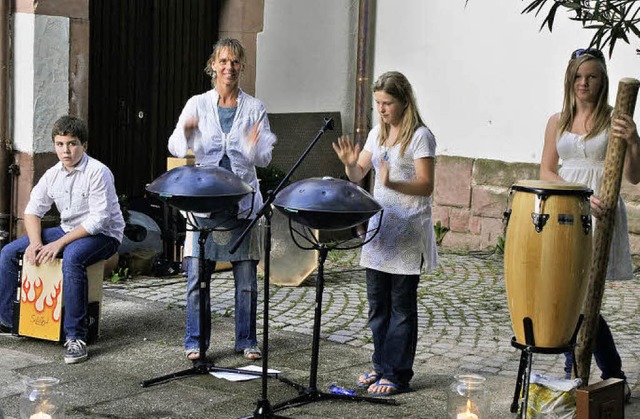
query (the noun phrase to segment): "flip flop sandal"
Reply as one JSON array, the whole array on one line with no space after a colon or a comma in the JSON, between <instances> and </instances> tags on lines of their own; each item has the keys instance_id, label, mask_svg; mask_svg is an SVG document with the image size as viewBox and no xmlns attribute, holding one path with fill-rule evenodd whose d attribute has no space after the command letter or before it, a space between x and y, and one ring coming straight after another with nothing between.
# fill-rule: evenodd
<instances>
[{"instance_id":1,"label":"flip flop sandal","mask_svg":"<svg viewBox=\"0 0 640 419\"><path fill-rule=\"evenodd\" d=\"M258 360L262 358L262 354L260 349L256 346L252 346L252 347L245 348L243 351L243 355L245 359L252 360Z\"/></svg>"},{"instance_id":2,"label":"flip flop sandal","mask_svg":"<svg viewBox=\"0 0 640 419\"><path fill-rule=\"evenodd\" d=\"M200 358L200 353L198 349L193 349L185 351L185 354L188 360L193 361L199 360Z\"/></svg>"},{"instance_id":3,"label":"flip flop sandal","mask_svg":"<svg viewBox=\"0 0 640 419\"><path fill-rule=\"evenodd\" d=\"M382 383L381 384L379 380L374 383L375 386L382 387L389 387L390 389L385 392L372 392L369 389L368 395L372 397L388 397L402 393L410 391L410 387L406 386L400 386L392 382Z\"/></svg>"},{"instance_id":4,"label":"flip flop sandal","mask_svg":"<svg viewBox=\"0 0 640 419\"><path fill-rule=\"evenodd\" d=\"M371 385L375 383L380 377L378 373L377 372L373 372L371 373L367 373L361 374L356 383L356 386L362 388L367 388Z\"/></svg>"}]
</instances>

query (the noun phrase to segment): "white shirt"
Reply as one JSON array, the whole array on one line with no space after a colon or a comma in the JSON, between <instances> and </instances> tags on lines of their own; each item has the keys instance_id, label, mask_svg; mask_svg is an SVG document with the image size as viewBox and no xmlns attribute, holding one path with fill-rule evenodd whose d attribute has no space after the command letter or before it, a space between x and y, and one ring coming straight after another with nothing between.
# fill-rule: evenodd
<instances>
[{"instance_id":1,"label":"white shirt","mask_svg":"<svg viewBox=\"0 0 640 419\"><path fill-rule=\"evenodd\" d=\"M60 214L61 227L66 233L81 225L90 235L103 234L113 237L122 242L125 223L121 212L115 187L113 175L107 166L95 159L90 157L85 153L77 166L70 172L59 162L45 172L31 192L30 199L25 210L25 214L34 215L41 218L49 211L54 203Z\"/></svg>"},{"instance_id":2,"label":"white shirt","mask_svg":"<svg viewBox=\"0 0 640 419\"><path fill-rule=\"evenodd\" d=\"M229 134L224 133L220 124L217 106L219 94L213 89L205 93L191 97L187 102L178 120L176 127L168 141L168 148L171 154L177 157L184 157L189 149L194 152L196 163L201 164L218 166L224 154L227 154L230 160L232 172L256 190L250 219L262 206L263 202L259 187L255 166L266 167L271 161L273 147L276 142L276 136L271 132L266 110L262 102L240 90L237 100L237 111ZM256 147L251 147L246 139L250 131L257 122L259 126L259 139ZM184 122L191 118L198 118L198 129L194 130L188 139L184 134ZM239 203L239 216L247 217L246 211L251 207L251 196L245 196Z\"/></svg>"},{"instance_id":3,"label":"white shirt","mask_svg":"<svg viewBox=\"0 0 640 419\"><path fill-rule=\"evenodd\" d=\"M381 217L379 213L370 220L368 237L377 227L382 216L382 224L377 235L363 247L361 254L361 266L388 273L402 275L419 275L423 268L427 273L437 266L437 252L431 216L431 197L407 195L383 186L378 174L380 162L386 154L389 166L389 179L393 181L408 181L416 177L414 160L427 157L435 157L436 140L427 127L418 127L401 158L399 144L389 148L378 145L380 126L376 125L369 133L364 149L372 153L372 163L375 173L374 199L384 208Z\"/></svg>"}]
</instances>

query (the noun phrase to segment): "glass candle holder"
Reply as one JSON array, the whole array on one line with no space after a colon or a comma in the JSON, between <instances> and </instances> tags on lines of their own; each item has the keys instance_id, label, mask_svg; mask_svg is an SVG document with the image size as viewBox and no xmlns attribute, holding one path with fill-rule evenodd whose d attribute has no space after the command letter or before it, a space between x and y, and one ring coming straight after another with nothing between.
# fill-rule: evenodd
<instances>
[{"instance_id":1,"label":"glass candle holder","mask_svg":"<svg viewBox=\"0 0 640 419\"><path fill-rule=\"evenodd\" d=\"M450 387L448 394L448 410L449 418L454 419L490 419L490 397L488 389L485 386L485 378L476 374L455 375L455 381Z\"/></svg>"},{"instance_id":2,"label":"glass candle holder","mask_svg":"<svg viewBox=\"0 0 640 419\"><path fill-rule=\"evenodd\" d=\"M64 401L63 394L60 390L60 380L52 377L40 377L42 378L26 379L26 389L21 396L20 403L20 413L21 419L64 419L65 415Z\"/></svg>"}]
</instances>

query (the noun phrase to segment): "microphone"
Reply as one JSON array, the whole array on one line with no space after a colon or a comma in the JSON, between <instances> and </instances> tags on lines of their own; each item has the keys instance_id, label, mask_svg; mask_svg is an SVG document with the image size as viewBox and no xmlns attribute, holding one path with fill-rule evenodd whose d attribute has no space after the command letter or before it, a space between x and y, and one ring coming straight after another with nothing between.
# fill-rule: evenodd
<instances>
[{"instance_id":1,"label":"microphone","mask_svg":"<svg viewBox=\"0 0 640 419\"><path fill-rule=\"evenodd\" d=\"M325 117L324 120L324 124L321 130L321 131L332 130L334 129L334 123L333 118L329 117L330 118Z\"/></svg>"}]
</instances>

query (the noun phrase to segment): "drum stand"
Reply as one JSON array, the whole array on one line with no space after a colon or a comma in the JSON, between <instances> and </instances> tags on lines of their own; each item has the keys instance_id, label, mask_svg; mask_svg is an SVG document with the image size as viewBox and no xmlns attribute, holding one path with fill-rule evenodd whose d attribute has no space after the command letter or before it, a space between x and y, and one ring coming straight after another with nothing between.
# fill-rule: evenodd
<instances>
[{"instance_id":1,"label":"drum stand","mask_svg":"<svg viewBox=\"0 0 640 419\"><path fill-rule=\"evenodd\" d=\"M199 289L199 347L200 359L192 361L194 367L141 382L141 387L147 387L174 379L188 376L209 374L211 372L223 372L261 376L264 372L250 371L228 368L216 367L212 362L207 360L206 355L206 346L203 337L203 326L207 319L207 314L205 313L206 299L210 297L210 275L206 275L205 263L205 245L207 236L217 228L198 228L193 225L200 234L198 239L199 249L199 254L198 279L200 284ZM269 374L269 376L277 377L277 374Z\"/></svg>"},{"instance_id":2,"label":"drum stand","mask_svg":"<svg viewBox=\"0 0 640 419\"><path fill-rule=\"evenodd\" d=\"M287 408L325 400L367 401L369 402L383 404L396 404L395 399L357 396L340 394L326 393L318 390L317 385L317 376L319 352L319 345L322 310L322 297L324 286L324 263L329 251L335 248L335 246L329 247L323 243L318 243L313 247L319 251L318 260L318 269L316 283L316 293L312 345L312 351L309 384L307 387L293 382L283 377L277 378L282 381L298 390L299 395L291 399L273 406L273 410L276 411Z\"/></svg>"},{"instance_id":3,"label":"drum stand","mask_svg":"<svg viewBox=\"0 0 640 419\"><path fill-rule=\"evenodd\" d=\"M573 368L575 376L577 376L577 369L575 353L576 340L578 332L584 316L580 315L575 331L569 343L563 347L553 348L539 347L535 346L535 338L533 332L533 323L530 317L524 317L523 322L526 344L517 343L514 336L511 341L512 346L522 351L520 360L513 401L510 409L511 413L517 413L520 397L520 418L526 418L528 402L530 379L534 353L547 354L553 354L570 353Z\"/></svg>"}]
</instances>

